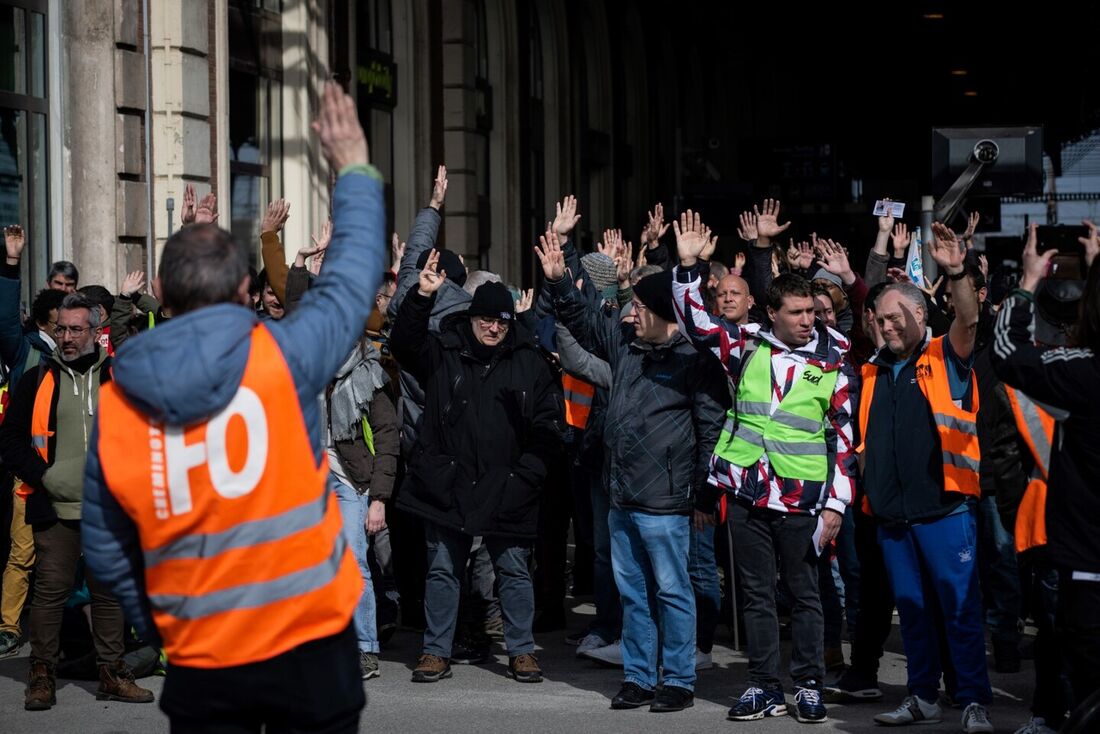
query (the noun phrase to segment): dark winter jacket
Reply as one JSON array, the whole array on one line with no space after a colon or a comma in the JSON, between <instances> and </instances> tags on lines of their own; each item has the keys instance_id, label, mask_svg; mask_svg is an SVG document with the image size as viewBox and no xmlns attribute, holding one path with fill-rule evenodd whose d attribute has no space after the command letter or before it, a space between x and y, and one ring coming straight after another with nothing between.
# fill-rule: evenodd
<instances>
[{"instance_id":1,"label":"dark winter jacket","mask_svg":"<svg viewBox=\"0 0 1100 734\"><path fill-rule=\"evenodd\" d=\"M992 350L993 367L1006 385L1020 389L1033 399L1069 413L1055 430L1049 473L1045 520L1048 540L1047 549L1051 562L1067 570L1100 573L1100 455L1100 357L1088 348L1041 348L1033 343L1034 296L1018 289L1004 303L997 317Z\"/></svg>"},{"instance_id":2,"label":"dark winter jacket","mask_svg":"<svg viewBox=\"0 0 1100 734\"><path fill-rule=\"evenodd\" d=\"M706 355L702 355L678 332L665 344L655 345L637 339L632 325L621 323L618 310L605 314L582 303L569 279L545 283L559 320L586 350L609 362L613 376L603 432L605 448L604 469L613 507L657 514L689 514L697 503L710 511L717 496L707 492L710 456L719 436L730 398L720 366Z\"/></svg>"},{"instance_id":3,"label":"dark winter jacket","mask_svg":"<svg viewBox=\"0 0 1100 734\"><path fill-rule=\"evenodd\" d=\"M523 329L515 323L487 365L476 356L479 351L464 313L444 321L440 335L430 333L429 322L435 308L435 296L427 297L412 289L403 300L391 333L390 346L399 363L425 390L424 411L416 428L418 437L409 457L406 477L397 497L398 506L430 521L469 534L531 539L536 536L539 496L551 462L560 460L565 411L560 380L528 335L516 333Z\"/></svg>"}]
</instances>

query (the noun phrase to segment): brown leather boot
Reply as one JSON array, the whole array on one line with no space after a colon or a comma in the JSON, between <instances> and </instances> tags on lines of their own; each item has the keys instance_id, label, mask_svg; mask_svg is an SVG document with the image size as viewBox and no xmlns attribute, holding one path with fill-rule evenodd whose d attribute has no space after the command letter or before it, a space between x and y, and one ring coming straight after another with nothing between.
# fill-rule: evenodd
<instances>
[{"instance_id":1,"label":"brown leather boot","mask_svg":"<svg viewBox=\"0 0 1100 734\"><path fill-rule=\"evenodd\" d=\"M25 709L29 711L47 710L56 704L56 687L54 669L45 661L32 659L28 676L28 685L25 691Z\"/></svg>"},{"instance_id":2,"label":"brown leather boot","mask_svg":"<svg viewBox=\"0 0 1100 734\"><path fill-rule=\"evenodd\" d=\"M152 691L140 687L136 684L132 670L121 659L112 664L99 664L100 683L96 695L97 700L110 700L131 703L148 703L153 702L154 698Z\"/></svg>"},{"instance_id":3,"label":"brown leather boot","mask_svg":"<svg viewBox=\"0 0 1100 734\"><path fill-rule=\"evenodd\" d=\"M542 682L542 672L534 655L530 654L522 654L515 657L510 658L509 666L510 672L515 680L519 682L530 683Z\"/></svg>"}]
</instances>

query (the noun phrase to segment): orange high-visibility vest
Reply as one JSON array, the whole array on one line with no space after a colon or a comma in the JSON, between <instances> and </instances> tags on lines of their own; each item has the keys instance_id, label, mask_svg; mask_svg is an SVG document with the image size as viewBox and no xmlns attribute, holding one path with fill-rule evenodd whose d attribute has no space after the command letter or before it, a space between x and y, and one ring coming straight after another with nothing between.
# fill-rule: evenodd
<instances>
[{"instance_id":1,"label":"orange high-visibility vest","mask_svg":"<svg viewBox=\"0 0 1100 734\"><path fill-rule=\"evenodd\" d=\"M980 458L976 419L979 403L976 381L972 369L970 374L971 384L972 410L966 410L956 405L952 398L944 353L943 336L932 340L916 362L916 381L930 407L935 421L941 445L945 491L952 491L976 497L980 496L979 470ZM879 367L867 362L862 369L862 384L859 422L861 441L865 443L875 385ZM863 504L864 511L871 515L866 497Z\"/></svg>"},{"instance_id":2,"label":"orange high-visibility vest","mask_svg":"<svg viewBox=\"0 0 1100 734\"><path fill-rule=\"evenodd\" d=\"M1006 392L1013 411L1018 431L1030 450L1035 463L1035 467L1018 509L1014 532L1016 549L1018 553L1046 544L1045 511L1051 450L1053 444L1056 421L1053 416L1021 392L1006 385Z\"/></svg>"},{"instance_id":3,"label":"orange high-visibility vest","mask_svg":"<svg viewBox=\"0 0 1100 734\"><path fill-rule=\"evenodd\" d=\"M132 405L112 383L101 387L98 419L99 453L106 486L138 528L143 555L146 592L169 659L175 665L202 668L224 668L270 659L304 643L340 633L347 627L363 589L359 568L346 542L336 497L328 487L328 461L315 459L290 371L271 333L261 325L253 330L249 359L235 396L226 407L207 420L181 428L153 421Z\"/></svg>"},{"instance_id":4,"label":"orange high-visibility vest","mask_svg":"<svg viewBox=\"0 0 1100 734\"><path fill-rule=\"evenodd\" d=\"M567 425L582 429L587 426L595 393L595 388L592 384L563 372L562 380L565 403L565 413Z\"/></svg>"}]
</instances>

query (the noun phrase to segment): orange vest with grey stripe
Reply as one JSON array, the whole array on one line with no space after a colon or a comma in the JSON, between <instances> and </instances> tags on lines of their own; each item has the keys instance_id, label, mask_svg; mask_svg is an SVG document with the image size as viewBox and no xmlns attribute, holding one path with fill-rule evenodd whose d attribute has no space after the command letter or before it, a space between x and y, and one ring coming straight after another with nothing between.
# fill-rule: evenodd
<instances>
[{"instance_id":1,"label":"orange vest with grey stripe","mask_svg":"<svg viewBox=\"0 0 1100 734\"><path fill-rule=\"evenodd\" d=\"M589 418L595 393L595 388L592 384L563 372L562 380L565 404L565 414L567 425L581 429L586 428Z\"/></svg>"},{"instance_id":2,"label":"orange vest with grey stripe","mask_svg":"<svg viewBox=\"0 0 1100 734\"><path fill-rule=\"evenodd\" d=\"M249 359L236 394L227 406L206 421L182 427L154 422L132 405L112 383L101 388L98 419L99 451L106 486L138 528L144 561L145 590L169 660L175 665L210 669L237 666L272 658L304 643L336 634L347 628L363 589L359 570L345 539L336 497L329 488L327 460L316 461L289 368L268 328L260 325L253 330Z\"/></svg>"},{"instance_id":3,"label":"orange vest with grey stripe","mask_svg":"<svg viewBox=\"0 0 1100 734\"><path fill-rule=\"evenodd\" d=\"M958 406L952 398L944 353L943 336L932 340L916 362L916 377L918 385L929 405L936 425L942 454L944 490L976 497L980 496L979 470L980 458L976 419L979 406L977 386L973 371L970 372L972 403L972 410L966 410ZM861 438L865 439L879 366L868 363L863 366L859 422ZM863 509L870 514L865 496Z\"/></svg>"},{"instance_id":4,"label":"orange vest with grey stripe","mask_svg":"<svg viewBox=\"0 0 1100 734\"><path fill-rule=\"evenodd\" d=\"M1018 554L1046 544L1045 513L1049 465L1056 423L1055 418L1023 393L1006 385L1005 387L1014 415L1018 431L1031 452L1035 465L1018 509L1014 531L1015 546Z\"/></svg>"}]
</instances>

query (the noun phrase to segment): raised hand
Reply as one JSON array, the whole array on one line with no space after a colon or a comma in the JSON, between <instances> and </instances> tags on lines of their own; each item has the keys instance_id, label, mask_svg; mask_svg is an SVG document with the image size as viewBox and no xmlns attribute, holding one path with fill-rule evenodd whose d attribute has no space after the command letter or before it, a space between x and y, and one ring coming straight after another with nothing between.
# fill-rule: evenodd
<instances>
[{"instance_id":1,"label":"raised hand","mask_svg":"<svg viewBox=\"0 0 1100 734\"><path fill-rule=\"evenodd\" d=\"M368 145L362 128L359 122L355 104L351 97L345 93L338 83L329 80L325 86L319 118L310 125L319 136L323 153L333 170L338 171L349 165L369 165Z\"/></svg>"},{"instance_id":2,"label":"raised hand","mask_svg":"<svg viewBox=\"0 0 1100 734\"><path fill-rule=\"evenodd\" d=\"M630 282L630 275L632 271L633 263L631 257L631 249L628 247L619 249L618 253L614 258L618 282L621 288L629 287ZM644 253L644 247L640 249Z\"/></svg>"},{"instance_id":3,"label":"raised hand","mask_svg":"<svg viewBox=\"0 0 1100 734\"><path fill-rule=\"evenodd\" d=\"M851 285L855 280L855 275L851 268L847 252L842 245L831 240L822 238L816 240L816 248L817 264L827 272L839 276L845 285Z\"/></svg>"},{"instance_id":4,"label":"raised hand","mask_svg":"<svg viewBox=\"0 0 1100 734\"><path fill-rule=\"evenodd\" d=\"M391 240L391 261L394 268L399 267L406 250L406 243L401 241L397 232L393 232Z\"/></svg>"},{"instance_id":5,"label":"raised hand","mask_svg":"<svg viewBox=\"0 0 1100 734\"><path fill-rule=\"evenodd\" d=\"M516 304L515 311L517 315L530 310L533 304L534 296L534 289L526 289L528 290L522 291L519 299Z\"/></svg>"},{"instance_id":6,"label":"raised hand","mask_svg":"<svg viewBox=\"0 0 1100 734\"><path fill-rule=\"evenodd\" d=\"M440 255L438 250L434 249L430 252L424 267L419 274L419 283L418 287L420 295L425 296L430 296L436 292L442 285L446 277L446 272L438 270L439 259Z\"/></svg>"},{"instance_id":7,"label":"raised hand","mask_svg":"<svg viewBox=\"0 0 1100 734\"><path fill-rule=\"evenodd\" d=\"M791 270L806 270L814 263L814 248L810 243L805 241L798 243L792 240L787 250L786 255L787 263Z\"/></svg>"},{"instance_id":8,"label":"raised hand","mask_svg":"<svg viewBox=\"0 0 1100 734\"><path fill-rule=\"evenodd\" d=\"M892 267L887 269L886 276L887 281L894 283L910 282L908 276L905 270L900 268Z\"/></svg>"},{"instance_id":9,"label":"raised hand","mask_svg":"<svg viewBox=\"0 0 1100 734\"><path fill-rule=\"evenodd\" d=\"M963 271L966 252L966 247L959 240L956 234L949 228L938 222L932 222L933 241L929 243L929 250L930 254L937 264L949 275L957 274Z\"/></svg>"},{"instance_id":10,"label":"raised hand","mask_svg":"<svg viewBox=\"0 0 1100 734\"><path fill-rule=\"evenodd\" d=\"M885 212L883 216L878 217L878 231L881 233L889 233L895 225L895 221L892 212L891 200L884 198Z\"/></svg>"},{"instance_id":11,"label":"raised hand","mask_svg":"<svg viewBox=\"0 0 1100 734\"><path fill-rule=\"evenodd\" d=\"M673 221L679 259L682 266L691 268L703 254L710 244L710 239L697 213L688 210L681 215L679 222Z\"/></svg>"},{"instance_id":12,"label":"raised hand","mask_svg":"<svg viewBox=\"0 0 1100 734\"><path fill-rule=\"evenodd\" d=\"M972 212L968 218L968 224L966 229L960 238L966 245L968 250L973 244L973 237L977 226L980 221L980 214L977 212Z\"/></svg>"},{"instance_id":13,"label":"raised hand","mask_svg":"<svg viewBox=\"0 0 1100 734\"><path fill-rule=\"evenodd\" d=\"M558 239L560 245L564 246L582 215L577 214L577 201L575 196L567 195L556 206L556 214L552 228Z\"/></svg>"},{"instance_id":14,"label":"raised hand","mask_svg":"<svg viewBox=\"0 0 1100 734\"><path fill-rule=\"evenodd\" d=\"M652 211L648 212L648 221L642 232L641 239L641 248L656 247L660 238L665 234L670 226L670 224L664 222L664 213L663 204L658 202Z\"/></svg>"},{"instance_id":15,"label":"raised hand","mask_svg":"<svg viewBox=\"0 0 1100 734\"><path fill-rule=\"evenodd\" d=\"M733 274L740 275L742 274L744 266L746 262L746 254L738 251L735 255L734 262Z\"/></svg>"},{"instance_id":16,"label":"raised hand","mask_svg":"<svg viewBox=\"0 0 1100 734\"><path fill-rule=\"evenodd\" d=\"M789 228L791 223L778 224L778 218L781 206L779 200L765 199L763 203L763 211L754 206L754 212L756 216L756 224L758 239L765 239L769 241L781 234Z\"/></svg>"},{"instance_id":17,"label":"raised hand","mask_svg":"<svg viewBox=\"0 0 1100 734\"><path fill-rule=\"evenodd\" d=\"M904 222L900 222L894 225L891 237L895 257L904 257L910 245L910 240L907 226Z\"/></svg>"},{"instance_id":18,"label":"raised hand","mask_svg":"<svg viewBox=\"0 0 1100 734\"><path fill-rule=\"evenodd\" d=\"M536 245L534 249L541 263L546 280L556 282L565 276L565 260L561 247L560 236L557 232L555 224L549 224L546 233L540 236L541 247Z\"/></svg>"},{"instance_id":19,"label":"raised hand","mask_svg":"<svg viewBox=\"0 0 1100 734\"><path fill-rule=\"evenodd\" d=\"M194 186L188 182L185 186L180 216L181 225L191 224L195 222L196 212L196 198Z\"/></svg>"},{"instance_id":20,"label":"raised hand","mask_svg":"<svg viewBox=\"0 0 1100 734\"><path fill-rule=\"evenodd\" d=\"M316 276L319 275L325 258L326 250L320 250L310 260L307 267L309 272Z\"/></svg>"},{"instance_id":21,"label":"raised hand","mask_svg":"<svg viewBox=\"0 0 1100 734\"><path fill-rule=\"evenodd\" d=\"M1082 224L1088 228L1088 236L1077 239L1085 247L1085 257L1086 267L1090 267L1098 254L1100 254L1100 236L1097 225L1092 221L1088 219L1083 219Z\"/></svg>"},{"instance_id":22,"label":"raised hand","mask_svg":"<svg viewBox=\"0 0 1100 734\"><path fill-rule=\"evenodd\" d=\"M710 228L704 225L704 235L707 240L707 245L700 254L699 258L708 261L712 259L713 255L716 250L718 241L718 237L715 235L712 236L712 232Z\"/></svg>"},{"instance_id":23,"label":"raised hand","mask_svg":"<svg viewBox=\"0 0 1100 734\"><path fill-rule=\"evenodd\" d=\"M751 243L756 241L758 234L757 230L756 217L753 212L746 211L741 213L740 218L740 225L738 228L738 234L741 239L747 242Z\"/></svg>"},{"instance_id":24,"label":"raised hand","mask_svg":"<svg viewBox=\"0 0 1100 734\"><path fill-rule=\"evenodd\" d=\"M18 265L23 250L25 246L25 234L23 229L19 224L6 226L4 231L6 254L6 261L8 265Z\"/></svg>"},{"instance_id":25,"label":"raised hand","mask_svg":"<svg viewBox=\"0 0 1100 734\"><path fill-rule=\"evenodd\" d=\"M978 266L984 278L988 281L989 275L989 269L988 260L985 254L980 254L978 257Z\"/></svg>"},{"instance_id":26,"label":"raised hand","mask_svg":"<svg viewBox=\"0 0 1100 734\"><path fill-rule=\"evenodd\" d=\"M917 286L930 298L934 300L937 292L944 279L944 275L940 275L934 283L928 280L927 276L923 276L924 287Z\"/></svg>"},{"instance_id":27,"label":"raised hand","mask_svg":"<svg viewBox=\"0 0 1100 734\"><path fill-rule=\"evenodd\" d=\"M429 206L439 211L444 203L448 185L446 165L439 165L436 177L433 184L433 190Z\"/></svg>"},{"instance_id":28,"label":"raised hand","mask_svg":"<svg viewBox=\"0 0 1100 734\"><path fill-rule=\"evenodd\" d=\"M261 233L276 232L280 232L284 227L289 215L290 203L283 199L279 199L270 202L262 219L261 228Z\"/></svg>"},{"instance_id":29,"label":"raised hand","mask_svg":"<svg viewBox=\"0 0 1100 734\"><path fill-rule=\"evenodd\" d=\"M1020 288L1027 291L1034 292L1039 284L1047 275L1049 271L1051 260L1058 254L1058 250L1050 249L1041 254L1038 251L1037 224L1031 223L1028 229L1028 235L1022 257L1022 275L1020 283Z\"/></svg>"},{"instance_id":30,"label":"raised hand","mask_svg":"<svg viewBox=\"0 0 1100 734\"><path fill-rule=\"evenodd\" d=\"M324 252L331 242L332 230L332 223L330 219L323 224L320 236L311 236L312 246L300 248L298 253L301 257L306 258L317 255Z\"/></svg>"},{"instance_id":31,"label":"raised hand","mask_svg":"<svg viewBox=\"0 0 1100 734\"><path fill-rule=\"evenodd\" d=\"M217 209L217 196L212 192L205 195L199 202L195 214L194 224L202 224L215 223L219 215Z\"/></svg>"},{"instance_id":32,"label":"raised hand","mask_svg":"<svg viewBox=\"0 0 1100 734\"><path fill-rule=\"evenodd\" d=\"M124 279L120 291L120 295L130 298L144 288L145 282L145 275L143 271L135 271L127 274Z\"/></svg>"}]
</instances>

